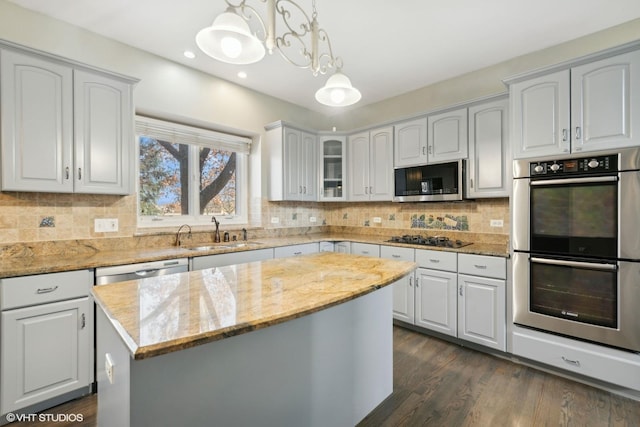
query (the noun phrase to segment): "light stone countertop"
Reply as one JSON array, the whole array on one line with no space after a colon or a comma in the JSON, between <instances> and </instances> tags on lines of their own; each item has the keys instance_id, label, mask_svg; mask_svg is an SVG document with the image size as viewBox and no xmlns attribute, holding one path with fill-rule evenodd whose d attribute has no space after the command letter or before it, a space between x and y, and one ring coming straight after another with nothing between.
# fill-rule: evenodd
<instances>
[{"instance_id":1,"label":"light stone countertop","mask_svg":"<svg viewBox=\"0 0 640 427\"><path fill-rule=\"evenodd\" d=\"M327 252L294 257L269 260L169 275L94 287L92 291L96 302L105 313L129 349L134 359L143 359L192 347L285 322L349 301L391 284L416 268L416 263Z\"/></svg>"},{"instance_id":2,"label":"light stone countertop","mask_svg":"<svg viewBox=\"0 0 640 427\"><path fill-rule=\"evenodd\" d=\"M375 235L332 233L314 233L294 236L280 237L258 238L251 242L258 243L253 245L242 247L225 247L226 243L202 245L210 245L215 248L207 251L198 251L190 250L186 247L142 248L126 248L116 251L87 251L82 253L75 248L70 248L69 253L46 256L25 256L5 258L0 260L0 278L49 273L153 261L177 258L184 258L292 245L328 241L346 241L423 249L505 257L509 257L508 244L477 243L457 249L401 244L387 242L388 237Z\"/></svg>"}]
</instances>

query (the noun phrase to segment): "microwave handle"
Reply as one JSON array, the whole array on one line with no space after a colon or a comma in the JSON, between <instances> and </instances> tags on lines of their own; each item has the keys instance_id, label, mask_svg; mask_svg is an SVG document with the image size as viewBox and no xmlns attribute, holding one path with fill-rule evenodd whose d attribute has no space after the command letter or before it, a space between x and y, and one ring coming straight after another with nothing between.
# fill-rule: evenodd
<instances>
[{"instance_id":1,"label":"microwave handle","mask_svg":"<svg viewBox=\"0 0 640 427\"><path fill-rule=\"evenodd\" d=\"M618 181L618 175L614 176L610 176L587 178L581 178L559 179L541 180L531 181L529 185L533 186L547 185L576 184L595 183L614 182Z\"/></svg>"},{"instance_id":2,"label":"microwave handle","mask_svg":"<svg viewBox=\"0 0 640 427\"><path fill-rule=\"evenodd\" d=\"M590 269L609 271L616 271L619 267L615 264L596 263L572 261L553 259L546 259L534 257L530 257L530 261L535 263L553 265L570 267Z\"/></svg>"}]
</instances>

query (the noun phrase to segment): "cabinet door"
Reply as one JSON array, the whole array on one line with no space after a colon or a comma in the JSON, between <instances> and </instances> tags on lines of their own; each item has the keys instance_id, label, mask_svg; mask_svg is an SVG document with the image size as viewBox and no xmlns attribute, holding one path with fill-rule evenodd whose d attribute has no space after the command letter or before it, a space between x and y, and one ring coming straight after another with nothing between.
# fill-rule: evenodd
<instances>
[{"instance_id":1,"label":"cabinet door","mask_svg":"<svg viewBox=\"0 0 640 427\"><path fill-rule=\"evenodd\" d=\"M510 96L511 116L510 120L513 155L515 159L567 153L570 151L570 110L569 94L570 88L569 71L565 70L540 77L513 84L510 88Z\"/></svg>"},{"instance_id":2,"label":"cabinet door","mask_svg":"<svg viewBox=\"0 0 640 427\"><path fill-rule=\"evenodd\" d=\"M398 124L394 128L394 167L403 167L424 164L427 162L427 122L425 118L415 120Z\"/></svg>"},{"instance_id":3,"label":"cabinet door","mask_svg":"<svg viewBox=\"0 0 640 427\"><path fill-rule=\"evenodd\" d=\"M356 201L360 201L369 200L369 159L370 155L369 132L351 135L348 140L349 146L348 163L349 161L349 200Z\"/></svg>"},{"instance_id":4,"label":"cabinet door","mask_svg":"<svg viewBox=\"0 0 640 427\"><path fill-rule=\"evenodd\" d=\"M74 113L75 143L74 191L79 193L122 194L131 194L131 180L133 167L133 122L131 86L127 83L95 73L77 70L74 73Z\"/></svg>"},{"instance_id":5,"label":"cabinet door","mask_svg":"<svg viewBox=\"0 0 640 427\"><path fill-rule=\"evenodd\" d=\"M402 321L413 324L415 321L415 307L414 274L410 274L391 284L393 295L393 318Z\"/></svg>"},{"instance_id":6,"label":"cabinet door","mask_svg":"<svg viewBox=\"0 0 640 427\"><path fill-rule=\"evenodd\" d=\"M300 168L303 166L299 164L300 155L300 151L302 147L301 137L301 132L293 129L283 128L283 137L284 177L284 200L300 200L302 193L302 184L300 181Z\"/></svg>"},{"instance_id":7,"label":"cabinet door","mask_svg":"<svg viewBox=\"0 0 640 427\"><path fill-rule=\"evenodd\" d=\"M428 117L428 159L429 163L434 163L453 160L464 159L468 157L467 113L467 108L457 110L433 115Z\"/></svg>"},{"instance_id":8,"label":"cabinet door","mask_svg":"<svg viewBox=\"0 0 640 427\"><path fill-rule=\"evenodd\" d=\"M509 185L511 177L509 165L510 161L510 148L508 142L508 129L507 125L508 101L506 99L476 106L469 108L469 157L467 173L467 195L472 198L493 197L509 197Z\"/></svg>"},{"instance_id":9,"label":"cabinet door","mask_svg":"<svg viewBox=\"0 0 640 427\"><path fill-rule=\"evenodd\" d=\"M93 302L87 297L2 312L2 342L1 385L2 402L1 413L11 412L89 385L93 365L90 360L93 337Z\"/></svg>"},{"instance_id":10,"label":"cabinet door","mask_svg":"<svg viewBox=\"0 0 640 427\"><path fill-rule=\"evenodd\" d=\"M640 141L640 72L640 50L621 55L573 68L571 72L571 91L572 151L577 152L619 148L638 145Z\"/></svg>"},{"instance_id":11,"label":"cabinet door","mask_svg":"<svg viewBox=\"0 0 640 427\"><path fill-rule=\"evenodd\" d=\"M33 56L6 50L0 50L0 115L2 154L2 190L16 191L73 192L73 181L70 176L73 158L73 85L71 68Z\"/></svg>"},{"instance_id":12,"label":"cabinet door","mask_svg":"<svg viewBox=\"0 0 640 427\"><path fill-rule=\"evenodd\" d=\"M416 271L417 280L415 294L415 324L419 326L439 332L448 335L457 336L457 274L455 273L419 268Z\"/></svg>"},{"instance_id":13,"label":"cabinet door","mask_svg":"<svg viewBox=\"0 0 640 427\"><path fill-rule=\"evenodd\" d=\"M346 188L344 185L344 180L346 176L346 138L343 136L330 137L326 136L321 138L318 145L320 146L319 154L320 158L319 166L320 186L320 192L317 198L322 201L335 201L346 200Z\"/></svg>"},{"instance_id":14,"label":"cabinet door","mask_svg":"<svg viewBox=\"0 0 640 427\"><path fill-rule=\"evenodd\" d=\"M382 201L391 201L393 197L393 129L392 127L378 129L370 132L370 142L371 146L370 157L369 200Z\"/></svg>"},{"instance_id":15,"label":"cabinet door","mask_svg":"<svg viewBox=\"0 0 640 427\"><path fill-rule=\"evenodd\" d=\"M300 200L311 201L317 201L317 155L316 136L302 131L301 136L301 146L299 151L300 157L298 161L299 178L299 182L302 188Z\"/></svg>"},{"instance_id":16,"label":"cabinet door","mask_svg":"<svg viewBox=\"0 0 640 427\"><path fill-rule=\"evenodd\" d=\"M458 337L470 341L506 352L506 313L505 284L504 280L484 278L459 274L458 278L459 294L458 317Z\"/></svg>"},{"instance_id":17,"label":"cabinet door","mask_svg":"<svg viewBox=\"0 0 640 427\"><path fill-rule=\"evenodd\" d=\"M347 253L347 254L351 253L351 242L345 242L335 242L334 247L334 251L340 253Z\"/></svg>"}]
</instances>

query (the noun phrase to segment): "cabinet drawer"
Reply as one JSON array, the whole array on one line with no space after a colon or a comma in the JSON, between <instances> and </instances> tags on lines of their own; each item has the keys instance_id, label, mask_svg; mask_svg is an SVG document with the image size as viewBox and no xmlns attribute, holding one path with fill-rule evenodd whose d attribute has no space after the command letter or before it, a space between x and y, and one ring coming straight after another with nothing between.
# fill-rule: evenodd
<instances>
[{"instance_id":1,"label":"cabinet drawer","mask_svg":"<svg viewBox=\"0 0 640 427\"><path fill-rule=\"evenodd\" d=\"M457 272L457 254L453 252L426 250L416 249L415 254L415 260L420 267L446 271Z\"/></svg>"},{"instance_id":2,"label":"cabinet drawer","mask_svg":"<svg viewBox=\"0 0 640 427\"><path fill-rule=\"evenodd\" d=\"M274 250L274 258L279 258L297 256L305 254L315 253L319 252L319 243L305 243L307 244L302 244L280 247L276 247Z\"/></svg>"},{"instance_id":3,"label":"cabinet drawer","mask_svg":"<svg viewBox=\"0 0 640 427\"><path fill-rule=\"evenodd\" d=\"M640 390L640 355L582 342L529 330L522 330L513 332L513 354L572 372L636 390Z\"/></svg>"},{"instance_id":4,"label":"cabinet drawer","mask_svg":"<svg viewBox=\"0 0 640 427\"><path fill-rule=\"evenodd\" d=\"M1 310L3 310L70 299L89 295L90 288L93 280L90 270L74 271L0 279Z\"/></svg>"},{"instance_id":5,"label":"cabinet drawer","mask_svg":"<svg viewBox=\"0 0 640 427\"><path fill-rule=\"evenodd\" d=\"M382 258L394 260L410 261L413 262L415 250L411 248L398 247L388 246L380 246L380 257Z\"/></svg>"},{"instance_id":6,"label":"cabinet drawer","mask_svg":"<svg viewBox=\"0 0 640 427\"><path fill-rule=\"evenodd\" d=\"M351 245L351 253L353 254L374 257L380 257L380 246L375 244L353 242Z\"/></svg>"},{"instance_id":7,"label":"cabinet drawer","mask_svg":"<svg viewBox=\"0 0 640 427\"><path fill-rule=\"evenodd\" d=\"M500 279L506 279L506 258L500 257L466 254L459 254L459 268L458 272L477 276L497 278Z\"/></svg>"}]
</instances>

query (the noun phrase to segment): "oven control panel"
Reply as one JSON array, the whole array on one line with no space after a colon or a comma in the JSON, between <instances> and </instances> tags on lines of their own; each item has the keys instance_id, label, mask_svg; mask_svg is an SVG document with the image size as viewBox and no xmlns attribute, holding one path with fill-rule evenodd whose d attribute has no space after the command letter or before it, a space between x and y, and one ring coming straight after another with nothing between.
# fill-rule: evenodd
<instances>
[{"instance_id":1,"label":"oven control panel","mask_svg":"<svg viewBox=\"0 0 640 427\"><path fill-rule=\"evenodd\" d=\"M606 172L617 172L618 155L609 155L603 156L576 158L561 160L556 160L532 162L529 165L530 176L545 176L581 174L594 174Z\"/></svg>"}]
</instances>

